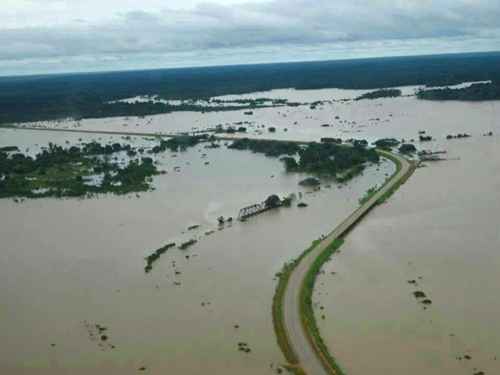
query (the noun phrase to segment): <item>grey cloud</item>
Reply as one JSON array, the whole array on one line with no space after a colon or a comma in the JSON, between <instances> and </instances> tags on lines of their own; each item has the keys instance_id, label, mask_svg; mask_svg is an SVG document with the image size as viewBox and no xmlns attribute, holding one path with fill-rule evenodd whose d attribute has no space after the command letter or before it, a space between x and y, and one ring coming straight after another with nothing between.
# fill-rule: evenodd
<instances>
[{"instance_id":1,"label":"grey cloud","mask_svg":"<svg viewBox=\"0 0 500 375\"><path fill-rule=\"evenodd\" d=\"M370 43L389 48L396 41L403 42L407 41L481 38L483 42L490 39L492 48L500 37L500 2L496 0L368 0L364 1L358 0L274 0L269 2L249 3L236 6L224 6L211 2L204 3L188 11L166 9L160 12L135 11L121 15L105 24L94 24L75 22L70 26L9 29L0 31L0 61L32 59L60 59L90 56L101 59L122 59L132 55L160 55L235 48L268 48L283 46L343 46L347 43Z\"/></svg>"}]
</instances>

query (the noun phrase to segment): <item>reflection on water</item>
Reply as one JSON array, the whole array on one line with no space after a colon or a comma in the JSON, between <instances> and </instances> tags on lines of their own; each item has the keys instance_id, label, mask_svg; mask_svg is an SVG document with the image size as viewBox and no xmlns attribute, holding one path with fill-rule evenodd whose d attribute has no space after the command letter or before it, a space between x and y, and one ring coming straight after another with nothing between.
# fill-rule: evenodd
<instances>
[{"instance_id":1,"label":"reflection on water","mask_svg":"<svg viewBox=\"0 0 500 375\"><path fill-rule=\"evenodd\" d=\"M155 178L156 191L121 197L107 196L84 200L64 199L28 200L18 204L11 200L0 200L0 289L2 304L0 328L7 343L0 353L0 372L11 374L134 374L144 367L148 373L161 374L256 374L273 373L272 367L284 360L275 341L271 318L271 303L275 285L274 276L284 262L297 256L312 240L329 231L358 205L358 200L369 187L380 183L393 168L389 162L367 169L363 175L340 189L335 186L310 195L297 184L305 175L287 175L279 161L250 153L216 149L206 150L202 145L176 156L168 151L158 161L169 174ZM309 207L303 211L295 207L267 213L243 223L228 224L222 232L217 230L217 216L236 216L239 209L245 205L261 201L273 193L286 194L301 191ZM33 150L49 141L57 143L88 141L97 137L71 134L0 130L0 145L14 144ZM171 249L156 262L150 275L144 274L145 256L173 240L179 243L192 238L200 239L197 244L185 251ZM251 353L238 352L238 342L248 343ZM118 141L122 138L101 136L101 141ZM147 140L132 138L133 142L148 144ZM187 230L191 225L200 225L199 229ZM107 330L100 333L97 324ZM204 233L216 229L209 237Z\"/></svg>"},{"instance_id":2,"label":"reflection on water","mask_svg":"<svg viewBox=\"0 0 500 375\"><path fill-rule=\"evenodd\" d=\"M320 328L324 338L348 374L473 374L482 371L486 374L500 374L500 332L497 328L500 311L498 293L500 261L498 223L500 219L500 142L498 138L485 137L447 143L450 157L461 159L434 164L418 170L410 180L383 206L378 208L350 234L341 252L324 269L325 273L320 277L314 299L317 304L318 316L325 314L325 320L320 319ZM412 294L422 290L433 303L425 309Z\"/></svg>"}]
</instances>

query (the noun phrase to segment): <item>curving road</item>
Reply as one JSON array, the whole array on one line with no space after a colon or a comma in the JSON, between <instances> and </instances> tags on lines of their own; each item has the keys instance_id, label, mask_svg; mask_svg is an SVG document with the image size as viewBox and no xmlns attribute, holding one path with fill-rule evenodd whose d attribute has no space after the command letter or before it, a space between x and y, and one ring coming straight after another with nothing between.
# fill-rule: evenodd
<instances>
[{"instance_id":1,"label":"curving road","mask_svg":"<svg viewBox=\"0 0 500 375\"><path fill-rule=\"evenodd\" d=\"M333 369L326 369L325 365L318 355L313 347L303 326L300 311L300 294L301 288L307 273L314 261L326 248L330 244L336 239L344 235L351 228L372 208L376 205L378 199L391 189L411 171L412 165L405 159L392 153L388 154L401 162L401 169L376 193L365 203L355 211L336 228L317 246L306 256L301 261L294 269L291 274L283 298L283 307L284 323L288 340L298 359L300 367L309 375L321 375L336 374ZM388 155L387 153L380 151L381 156Z\"/></svg>"}]
</instances>

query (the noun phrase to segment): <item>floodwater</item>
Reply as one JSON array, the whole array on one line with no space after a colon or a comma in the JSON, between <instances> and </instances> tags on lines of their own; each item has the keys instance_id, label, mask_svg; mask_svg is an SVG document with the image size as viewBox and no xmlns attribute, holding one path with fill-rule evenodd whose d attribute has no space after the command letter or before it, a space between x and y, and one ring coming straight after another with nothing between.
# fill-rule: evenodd
<instances>
[{"instance_id":1,"label":"floodwater","mask_svg":"<svg viewBox=\"0 0 500 375\"><path fill-rule=\"evenodd\" d=\"M0 270L1 294L0 327L8 344L0 352L0 372L12 374L133 374L143 366L152 374L265 374L283 360L272 331L271 303L275 285L274 276L284 262L296 257L314 239L332 229L355 208L364 191L383 180L391 165L370 169L346 187L326 189L314 194L304 194L308 209L284 209L217 231L217 216L235 216L241 207L264 200L271 193L287 194L300 191L296 183L305 176L285 175L279 161L251 153L197 148L175 157L168 152L159 160L169 174L155 178L156 191L123 197L104 196L94 200L35 200L17 204L10 200L0 200ZM498 293L500 260L498 227L500 198L500 102L461 103L420 101L411 96L392 99L348 101L364 91L329 90L280 90L243 96L287 99L307 103L324 100L315 110L308 106L255 109L250 117L242 111L197 113L183 112L154 116L40 123L36 126L126 132L178 132L246 122L250 136L283 139L316 140L322 137L363 138L371 141L385 137L416 139L423 129L437 141L417 145L420 149L447 150L449 160L418 169L409 181L384 205L375 210L350 234L340 253L326 266L315 295L321 332L336 358L348 374L450 374L499 373L500 330L496 329L500 312ZM80 134L1 130L0 145L44 143L93 138ZM144 257L171 240L182 242L194 237L200 241L185 253L173 248L156 263L151 275L144 275ZM109 338L103 348L89 334L85 323L106 325ZM412 295L422 290L432 302L427 308ZM446 134L469 133L473 138L446 141ZM246 342L253 351L247 355L238 351L238 342ZM406 87L402 92L409 96L418 88ZM187 231L188 225L202 225L196 232ZM269 125L277 128L276 134L267 132ZM213 229L217 232L208 237L203 234ZM494 137L482 137L492 130Z\"/></svg>"},{"instance_id":2,"label":"floodwater","mask_svg":"<svg viewBox=\"0 0 500 375\"><path fill-rule=\"evenodd\" d=\"M222 112L178 112L141 118L134 117L124 118L93 119L77 121L46 122L31 124L36 126L75 129L102 130L122 132L141 132L162 133L185 132L202 129L213 128L218 125L233 126L243 121L248 129L247 136L299 140L318 140L322 137L361 138L371 141L385 137L403 138L409 140L418 138L418 131L425 130L430 135L440 140L444 139L448 134L467 133L474 135L481 135L490 131L500 133L500 123L494 120L500 118L500 101L465 103L452 101L448 102L422 101L412 96L404 96L399 98L352 101L340 101L345 98L350 99L357 97L366 91L332 89L314 90L293 90L289 89L246 95L242 98L254 98L287 99L292 102L311 103L318 101L326 101L314 109L307 105L296 107L282 107L254 109L252 115L245 115L246 110ZM403 87L401 91L406 95L412 95L419 87ZM271 133L266 129L271 126L277 129L276 133ZM237 97L220 97L226 100Z\"/></svg>"},{"instance_id":3,"label":"floodwater","mask_svg":"<svg viewBox=\"0 0 500 375\"><path fill-rule=\"evenodd\" d=\"M205 148L201 145L181 154L166 152L158 161L169 174L156 177L154 181L155 191L118 197L103 195L95 199L50 199L28 200L17 203L10 199L0 200L0 300L0 328L4 342L0 351L0 374L65 374L135 374L142 370L149 374L271 374L284 359L276 343L272 326L271 305L276 282L274 277L284 263L297 256L315 239L328 232L358 205L358 200L368 188L383 181L394 169L389 162L368 168L364 174L341 188L334 186L312 194L297 185L304 175L286 173L278 160L247 152ZM46 143L73 144L99 138L103 141L123 141L122 137L0 129L0 146L17 145L33 153ZM301 192L309 207L305 209L294 207L266 213L242 223L235 222L218 230L217 216L236 217L239 209L247 205L260 202L273 192L283 195ZM171 249L156 262L150 275L144 272L144 257L171 241L179 243L195 238L199 242L187 250ZM251 350L248 354L238 351L238 342L246 342ZM143 145L151 142L142 138L132 138L131 142ZM97 332L96 324L106 327L105 331ZM197 230L187 230L191 225L201 225Z\"/></svg>"},{"instance_id":4,"label":"floodwater","mask_svg":"<svg viewBox=\"0 0 500 375\"><path fill-rule=\"evenodd\" d=\"M373 211L348 237L340 253L324 267L325 273L320 276L314 298L321 332L331 351L348 374L455 374L500 374L500 299L498 294L500 262L500 139L496 137L478 137L465 140L455 140L447 143L448 157L453 160L432 164L417 170L413 176L387 203ZM412 295L416 291L423 291L432 302L427 309ZM488 119L479 118L471 124L471 129ZM418 285L409 284L414 279Z\"/></svg>"}]
</instances>

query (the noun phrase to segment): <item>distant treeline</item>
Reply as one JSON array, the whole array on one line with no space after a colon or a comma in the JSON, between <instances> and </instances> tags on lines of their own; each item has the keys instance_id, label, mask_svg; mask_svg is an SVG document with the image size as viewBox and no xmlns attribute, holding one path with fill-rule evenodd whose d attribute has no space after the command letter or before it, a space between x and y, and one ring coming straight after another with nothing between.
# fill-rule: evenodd
<instances>
[{"instance_id":1,"label":"distant treeline","mask_svg":"<svg viewBox=\"0 0 500 375\"><path fill-rule=\"evenodd\" d=\"M450 100L473 101L500 100L500 81L498 82L474 84L468 87L457 89L452 89L448 88L438 89L422 90L417 93L417 97L420 99L429 100Z\"/></svg>"},{"instance_id":2,"label":"distant treeline","mask_svg":"<svg viewBox=\"0 0 500 375\"><path fill-rule=\"evenodd\" d=\"M500 53L484 53L480 54L467 54L316 62L216 67L139 71L0 78L0 123L58 119L67 117L80 118L155 114L169 112L175 108L164 104L154 103L130 104L122 103L106 104L107 102L136 96L157 95L165 99L206 99L214 96L245 93L283 88L310 89L328 88L365 89L411 85L443 86L457 84L461 82L491 80L500 83ZM178 108L174 110L211 110L194 106Z\"/></svg>"}]
</instances>

